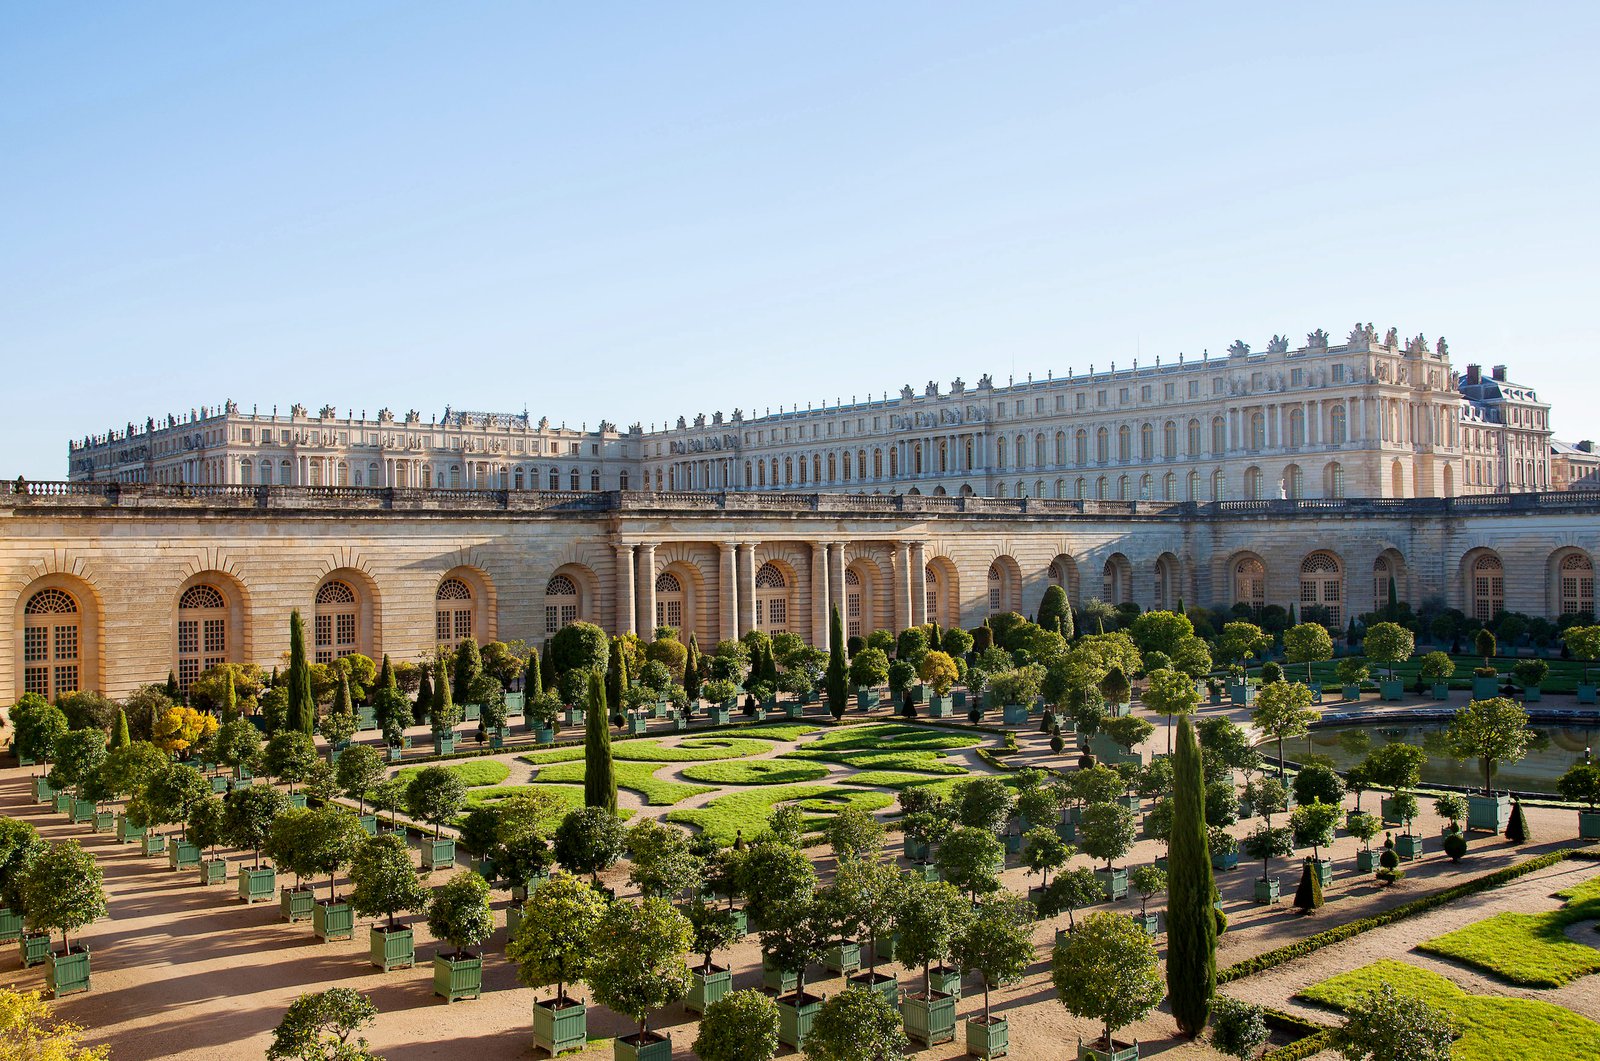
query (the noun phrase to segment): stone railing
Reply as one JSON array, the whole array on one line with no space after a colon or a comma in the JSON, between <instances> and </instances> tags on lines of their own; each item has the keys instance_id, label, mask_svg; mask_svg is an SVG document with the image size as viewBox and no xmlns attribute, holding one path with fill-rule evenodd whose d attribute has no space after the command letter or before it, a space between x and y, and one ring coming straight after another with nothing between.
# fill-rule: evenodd
<instances>
[{"instance_id":1,"label":"stone railing","mask_svg":"<svg viewBox=\"0 0 1600 1061\"><path fill-rule=\"evenodd\" d=\"M26 481L0 481L0 509L114 507L124 509L203 508L292 511L498 512L804 514L939 516L957 514L1034 519L1084 519L1187 520L1304 517L1428 517L1563 512L1600 514L1600 492L1582 491L1404 499L1371 498L1242 500L1215 502L1111 501L906 494L856 494L751 492L529 491L376 487L131 484L100 482Z\"/></svg>"}]
</instances>

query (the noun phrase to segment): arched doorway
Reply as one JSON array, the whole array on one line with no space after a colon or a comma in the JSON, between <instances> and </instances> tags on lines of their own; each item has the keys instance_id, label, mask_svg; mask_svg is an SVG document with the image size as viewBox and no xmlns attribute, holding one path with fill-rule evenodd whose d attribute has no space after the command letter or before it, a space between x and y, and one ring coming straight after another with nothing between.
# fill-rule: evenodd
<instances>
[{"instance_id":1,"label":"arched doorway","mask_svg":"<svg viewBox=\"0 0 1600 1061\"><path fill-rule=\"evenodd\" d=\"M1502 559L1493 552L1485 551L1473 558L1471 565L1470 594L1471 614L1481 622L1489 623L1504 609L1504 580Z\"/></svg>"},{"instance_id":2,"label":"arched doorway","mask_svg":"<svg viewBox=\"0 0 1600 1061\"><path fill-rule=\"evenodd\" d=\"M359 635L360 603L354 588L347 582L337 579L329 579L320 585L315 595L314 627L315 663L329 663L336 659L359 651Z\"/></svg>"},{"instance_id":3,"label":"arched doorway","mask_svg":"<svg viewBox=\"0 0 1600 1061\"><path fill-rule=\"evenodd\" d=\"M754 582L755 625L769 634L788 631L788 624L790 587L782 569L769 560L756 572Z\"/></svg>"},{"instance_id":4,"label":"arched doorway","mask_svg":"<svg viewBox=\"0 0 1600 1061\"><path fill-rule=\"evenodd\" d=\"M1246 604L1257 611L1265 605L1265 593L1266 571L1264 564L1257 556L1244 556L1235 561L1233 569L1234 602Z\"/></svg>"},{"instance_id":5,"label":"arched doorway","mask_svg":"<svg viewBox=\"0 0 1600 1061\"><path fill-rule=\"evenodd\" d=\"M674 573L664 571L655 578L656 615L654 620L656 627L668 626L681 630L683 625L685 593L682 583Z\"/></svg>"},{"instance_id":6,"label":"arched doorway","mask_svg":"<svg viewBox=\"0 0 1600 1061\"><path fill-rule=\"evenodd\" d=\"M435 641L440 644L454 644L474 636L474 622L473 595L470 587L464 580L454 577L447 577L441 581L436 591L435 608Z\"/></svg>"},{"instance_id":7,"label":"arched doorway","mask_svg":"<svg viewBox=\"0 0 1600 1061\"><path fill-rule=\"evenodd\" d=\"M1594 571L1592 559L1586 552L1572 550L1558 556L1556 567L1558 596L1556 615L1583 615L1592 616L1594 612Z\"/></svg>"},{"instance_id":8,"label":"arched doorway","mask_svg":"<svg viewBox=\"0 0 1600 1061\"><path fill-rule=\"evenodd\" d=\"M545 611L545 637L552 636L565 626L577 621L580 613L581 602L579 588L574 579L565 574L556 574L547 583L544 597Z\"/></svg>"},{"instance_id":9,"label":"arched doorway","mask_svg":"<svg viewBox=\"0 0 1600 1061\"><path fill-rule=\"evenodd\" d=\"M1126 556L1119 552L1108 557L1103 568L1103 599L1114 606L1133 602L1132 573L1132 565Z\"/></svg>"},{"instance_id":10,"label":"arched doorway","mask_svg":"<svg viewBox=\"0 0 1600 1061\"><path fill-rule=\"evenodd\" d=\"M179 597L176 637L176 674L180 689L187 690L205 669L228 662L228 629L230 614L227 598L219 587L203 583L189 587Z\"/></svg>"},{"instance_id":11,"label":"arched doorway","mask_svg":"<svg viewBox=\"0 0 1600 1061\"><path fill-rule=\"evenodd\" d=\"M81 612L76 598L63 588L48 587L31 594L23 608L23 689L52 701L64 693L77 692L80 688Z\"/></svg>"},{"instance_id":12,"label":"arched doorway","mask_svg":"<svg viewBox=\"0 0 1600 1061\"><path fill-rule=\"evenodd\" d=\"M1324 550L1308 555L1302 562L1300 574L1300 601L1303 620L1308 621L1315 618L1331 628L1337 629L1343 625L1343 577L1342 566L1336 557Z\"/></svg>"}]
</instances>

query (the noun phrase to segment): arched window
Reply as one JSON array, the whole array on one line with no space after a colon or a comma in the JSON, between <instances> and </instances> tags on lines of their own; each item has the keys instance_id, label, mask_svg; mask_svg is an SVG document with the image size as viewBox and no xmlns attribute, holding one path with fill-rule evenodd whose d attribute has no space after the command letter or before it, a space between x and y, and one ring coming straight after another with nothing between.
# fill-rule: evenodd
<instances>
[{"instance_id":1,"label":"arched window","mask_svg":"<svg viewBox=\"0 0 1600 1061\"><path fill-rule=\"evenodd\" d=\"M683 621L684 595L683 587L678 577L670 572L662 572L655 579L656 610L655 623L656 627L669 626L681 629Z\"/></svg>"},{"instance_id":2,"label":"arched window","mask_svg":"<svg viewBox=\"0 0 1600 1061\"><path fill-rule=\"evenodd\" d=\"M1387 605L1390 581L1395 579L1394 567L1386 556L1379 556L1374 563L1373 576L1373 606L1375 611L1380 609ZM1398 598L1398 586L1396 592Z\"/></svg>"},{"instance_id":3,"label":"arched window","mask_svg":"<svg viewBox=\"0 0 1600 1061\"><path fill-rule=\"evenodd\" d=\"M514 489L521 492L524 489L525 477L523 469L519 467L515 469L513 477Z\"/></svg>"},{"instance_id":4,"label":"arched window","mask_svg":"<svg viewBox=\"0 0 1600 1061\"><path fill-rule=\"evenodd\" d=\"M873 452L873 478L879 480L883 479L883 463L882 450L875 448Z\"/></svg>"},{"instance_id":5,"label":"arched window","mask_svg":"<svg viewBox=\"0 0 1600 1061\"><path fill-rule=\"evenodd\" d=\"M926 614L930 622L938 622L941 613L939 606L939 584L937 576L932 565L925 566L924 590Z\"/></svg>"},{"instance_id":6,"label":"arched window","mask_svg":"<svg viewBox=\"0 0 1600 1061\"><path fill-rule=\"evenodd\" d=\"M322 584L316 592L314 622L315 662L326 663L358 651L358 628L359 610L357 597L353 589L343 581L331 580Z\"/></svg>"},{"instance_id":7,"label":"arched window","mask_svg":"<svg viewBox=\"0 0 1600 1061\"><path fill-rule=\"evenodd\" d=\"M249 484L253 478L254 472L254 464L250 459L246 458L240 461L239 470L239 481L243 484Z\"/></svg>"},{"instance_id":8,"label":"arched window","mask_svg":"<svg viewBox=\"0 0 1600 1061\"><path fill-rule=\"evenodd\" d=\"M1309 555L1302 562L1300 576L1300 600L1302 613L1311 608L1325 609L1324 623L1335 630L1343 624L1343 573L1339 561L1331 553L1317 552Z\"/></svg>"},{"instance_id":9,"label":"arched window","mask_svg":"<svg viewBox=\"0 0 1600 1061\"><path fill-rule=\"evenodd\" d=\"M1329 441L1335 445L1342 445L1347 440L1347 417L1344 405L1334 405L1330 412L1330 430Z\"/></svg>"},{"instance_id":10,"label":"arched window","mask_svg":"<svg viewBox=\"0 0 1600 1061\"><path fill-rule=\"evenodd\" d=\"M1222 455L1227 449L1227 427L1226 420L1220 416L1216 416L1211 423L1211 452L1213 456Z\"/></svg>"},{"instance_id":11,"label":"arched window","mask_svg":"<svg viewBox=\"0 0 1600 1061\"><path fill-rule=\"evenodd\" d=\"M1035 451L1034 464L1036 468L1043 467L1047 464L1046 440L1044 435L1041 433L1035 436Z\"/></svg>"},{"instance_id":12,"label":"arched window","mask_svg":"<svg viewBox=\"0 0 1600 1061\"><path fill-rule=\"evenodd\" d=\"M1220 502L1227 499L1227 492L1226 479L1224 470L1219 468L1214 471L1212 478L1211 500Z\"/></svg>"},{"instance_id":13,"label":"arched window","mask_svg":"<svg viewBox=\"0 0 1600 1061\"><path fill-rule=\"evenodd\" d=\"M1405 480L1403 464L1398 460L1394 460L1391 466L1391 477L1392 497L1400 498L1405 496Z\"/></svg>"},{"instance_id":14,"label":"arched window","mask_svg":"<svg viewBox=\"0 0 1600 1061\"><path fill-rule=\"evenodd\" d=\"M774 563L766 562L756 573L754 581L755 589L755 619L757 627L770 633L783 632L787 630L788 602L788 589L783 572Z\"/></svg>"},{"instance_id":15,"label":"arched window","mask_svg":"<svg viewBox=\"0 0 1600 1061\"><path fill-rule=\"evenodd\" d=\"M580 490L581 486L581 474L579 468L571 468L569 476L570 490L575 492Z\"/></svg>"},{"instance_id":16,"label":"arched window","mask_svg":"<svg viewBox=\"0 0 1600 1061\"><path fill-rule=\"evenodd\" d=\"M191 587L181 595L178 605L176 672L180 688L187 690L189 686L204 670L227 661L228 603L222 592L211 585L202 584Z\"/></svg>"},{"instance_id":17,"label":"arched window","mask_svg":"<svg viewBox=\"0 0 1600 1061\"><path fill-rule=\"evenodd\" d=\"M1588 555L1580 553L1569 553L1560 561L1560 615L1594 614L1594 576L1592 560Z\"/></svg>"},{"instance_id":18,"label":"arched window","mask_svg":"<svg viewBox=\"0 0 1600 1061\"><path fill-rule=\"evenodd\" d=\"M1260 451L1266 447L1266 420L1263 412L1257 411L1251 413L1249 419L1249 448L1253 451Z\"/></svg>"},{"instance_id":19,"label":"arched window","mask_svg":"<svg viewBox=\"0 0 1600 1061\"><path fill-rule=\"evenodd\" d=\"M891 479L899 477L897 449L892 447L889 449L889 475Z\"/></svg>"},{"instance_id":20,"label":"arched window","mask_svg":"<svg viewBox=\"0 0 1600 1061\"><path fill-rule=\"evenodd\" d=\"M1075 499L1084 501L1087 497L1087 487L1086 480L1082 477L1075 479L1074 494Z\"/></svg>"},{"instance_id":21,"label":"arched window","mask_svg":"<svg viewBox=\"0 0 1600 1061\"><path fill-rule=\"evenodd\" d=\"M1173 473L1168 473L1163 477L1162 494L1162 501L1173 501L1177 500L1176 496L1177 484L1177 476Z\"/></svg>"},{"instance_id":22,"label":"arched window","mask_svg":"<svg viewBox=\"0 0 1600 1061\"><path fill-rule=\"evenodd\" d=\"M1151 475L1146 474L1141 477L1139 488L1139 500L1146 501L1153 499L1153 481Z\"/></svg>"},{"instance_id":23,"label":"arched window","mask_svg":"<svg viewBox=\"0 0 1600 1061\"><path fill-rule=\"evenodd\" d=\"M1003 583L1003 578L998 566L992 564L987 574L989 614L997 614L1002 611Z\"/></svg>"},{"instance_id":24,"label":"arched window","mask_svg":"<svg viewBox=\"0 0 1600 1061\"><path fill-rule=\"evenodd\" d=\"M1163 457L1169 461L1177 458L1177 440L1178 434L1176 422L1168 421L1163 427Z\"/></svg>"},{"instance_id":25,"label":"arched window","mask_svg":"<svg viewBox=\"0 0 1600 1061\"><path fill-rule=\"evenodd\" d=\"M1236 603L1244 603L1254 608L1261 608L1265 602L1265 571L1263 563L1255 557L1245 557L1236 562L1234 572L1234 595Z\"/></svg>"},{"instance_id":26,"label":"arched window","mask_svg":"<svg viewBox=\"0 0 1600 1061\"><path fill-rule=\"evenodd\" d=\"M1119 462L1128 462L1131 458L1131 430L1126 424L1118 428L1118 449L1117 454Z\"/></svg>"},{"instance_id":27,"label":"arched window","mask_svg":"<svg viewBox=\"0 0 1600 1061\"><path fill-rule=\"evenodd\" d=\"M1344 498L1346 489L1345 476L1345 468L1338 462L1332 462L1328 468L1327 492L1329 497L1339 499Z\"/></svg>"},{"instance_id":28,"label":"arched window","mask_svg":"<svg viewBox=\"0 0 1600 1061\"><path fill-rule=\"evenodd\" d=\"M845 624L847 637L864 636L862 617L862 585L859 576L854 569L846 569L844 576L846 608Z\"/></svg>"},{"instance_id":29,"label":"arched window","mask_svg":"<svg viewBox=\"0 0 1600 1061\"><path fill-rule=\"evenodd\" d=\"M1140 433L1140 458L1147 461L1154 459L1154 430L1152 424L1146 423L1141 426Z\"/></svg>"},{"instance_id":30,"label":"arched window","mask_svg":"<svg viewBox=\"0 0 1600 1061\"><path fill-rule=\"evenodd\" d=\"M1261 500L1263 496L1263 478L1261 470L1256 467L1249 467L1245 473L1245 496L1247 500Z\"/></svg>"},{"instance_id":31,"label":"arched window","mask_svg":"<svg viewBox=\"0 0 1600 1061\"><path fill-rule=\"evenodd\" d=\"M1289 443L1291 447L1299 448L1305 444L1305 416L1303 408L1297 406L1291 409L1289 426L1290 430Z\"/></svg>"},{"instance_id":32,"label":"arched window","mask_svg":"<svg viewBox=\"0 0 1600 1061\"><path fill-rule=\"evenodd\" d=\"M262 485L271 485L273 481L273 470L272 461L263 459L258 469L258 482Z\"/></svg>"},{"instance_id":33,"label":"arched window","mask_svg":"<svg viewBox=\"0 0 1600 1061\"><path fill-rule=\"evenodd\" d=\"M1114 605L1132 603L1132 565L1123 553L1116 553L1107 559L1103 568L1102 596L1105 601Z\"/></svg>"},{"instance_id":34,"label":"arched window","mask_svg":"<svg viewBox=\"0 0 1600 1061\"><path fill-rule=\"evenodd\" d=\"M1196 502L1200 501L1201 487L1201 481L1198 472L1191 471L1187 478L1185 501Z\"/></svg>"},{"instance_id":35,"label":"arched window","mask_svg":"<svg viewBox=\"0 0 1600 1061\"><path fill-rule=\"evenodd\" d=\"M473 597L469 585L459 578L451 577L442 580L436 592L435 609L435 641L441 644L453 644L474 636L473 623Z\"/></svg>"},{"instance_id":36,"label":"arched window","mask_svg":"<svg viewBox=\"0 0 1600 1061\"><path fill-rule=\"evenodd\" d=\"M1066 435L1064 431L1058 431L1055 435L1055 462L1057 466L1062 466L1066 464L1067 460L1067 452Z\"/></svg>"},{"instance_id":37,"label":"arched window","mask_svg":"<svg viewBox=\"0 0 1600 1061\"><path fill-rule=\"evenodd\" d=\"M793 464L793 458L790 456L785 456L784 461L784 485L792 485L794 481Z\"/></svg>"},{"instance_id":38,"label":"arched window","mask_svg":"<svg viewBox=\"0 0 1600 1061\"><path fill-rule=\"evenodd\" d=\"M1304 497L1304 478L1303 471L1299 465L1290 465L1285 472L1284 486L1287 498L1298 499Z\"/></svg>"},{"instance_id":39,"label":"arched window","mask_svg":"<svg viewBox=\"0 0 1600 1061\"><path fill-rule=\"evenodd\" d=\"M33 594L24 607L24 691L38 694L52 701L61 694L79 691L80 685L80 611L76 600L62 589L45 588Z\"/></svg>"},{"instance_id":40,"label":"arched window","mask_svg":"<svg viewBox=\"0 0 1600 1061\"><path fill-rule=\"evenodd\" d=\"M1197 419L1191 419L1187 426L1187 445L1186 456L1192 458L1198 457L1201 452L1201 425Z\"/></svg>"},{"instance_id":41,"label":"arched window","mask_svg":"<svg viewBox=\"0 0 1600 1061\"><path fill-rule=\"evenodd\" d=\"M1130 494L1130 481L1128 475L1121 475L1118 480L1118 489L1117 494L1118 500L1126 501L1131 499Z\"/></svg>"},{"instance_id":42,"label":"arched window","mask_svg":"<svg viewBox=\"0 0 1600 1061\"><path fill-rule=\"evenodd\" d=\"M1108 482L1106 476L1101 476L1097 478L1095 488L1095 499L1104 501L1108 499Z\"/></svg>"},{"instance_id":43,"label":"arched window","mask_svg":"<svg viewBox=\"0 0 1600 1061\"><path fill-rule=\"evenodd\" d=\"M590 490L596 492L600 491L601 487L601 473L597 470L591 470L590 477Z\"/></svg>"},{"instance_id":44,"label":"arched window","mask_svg":"<svg viewBox=\"0 0 1600 1061\"><path fill-rule=\"evenodd\" d=\"M827 457L827 480L830 484L834 482L837 476L837 462L835 454L829 453ZM920 456L920 446L919 448L919 458Z\"/></svg>"},{"instance_id":45,"label":"arched window","mask_svg":"<svg viewBox=\"0 0 1600 1061\"><path fill-rule=\"evenodd\" d=\"M1472 613L1480 622L1489 623L1504 607L1503 565L1499 557L1492 554L1482 554L1474 561L1472 573Z\"/></svg>"},{"instance_id":46,"label":"arched window","mask_svg":"<svg viewBox=\"0 0 1600 1061\"><path fill-rule=\"evenodd\" d=\"M1019 434L1015 437L1014 452L1013 454L1016 468L1021 469L1026 467L1027 453L1025 437Z\"/></svg>"},{"instance_id":47,"label":"arched window","mask_svg":"<svg viewBox=\"0 0 1600 1061\"><path fill-rule=\"evenodd\" d=\"M842 455L842 477L843 481L848 482L852 480L852 454L848 451L844 451ZM943 469L944 449L944 445L941 441L941 472Z\"/></svg>"},{"instance_id":48,"label":"arched window","mask_svg":"<svg viewBox=\"0 0 1600 1061\"><path fill-rule=\"evenodd\" d=\"M1075 448L1075 463L1080 467L1088 464L1088 434L1086 429L1081 428L1076 431L1074 444Z\"/></svg>"},{"instance_id":49,"label":"arched window","mask_svg":"<svg viewBox=\"0 0 1600 1061\"><path fill-rule=\"evenodd\" d=\"M1003 470L1007 465L1007 452L1008 446L1006 437L1001 436L996 439L996 467Z\"/></svg>"},{"instance_id":50,"label":"arched window","mask_svg":"<svg viewBox=\"0 0 1600 1061\"><path fill-rule=\"evenodd\" d=\"M545 593L545 632L547 637L554 634L565 626L578 620L580 598L577 586L572 579L564 575L557 575L548 581Z\"/></svg>"},{"instance_id":51,"label":"arched window","mask_svg":"<svg viewBox=\"0 0 1600 1061\"><path fill-rule=\"evenodd\" d=\"M548 474L548 489L552 491L558 491L560 488L560 477L558 468L551 468ZM428 470L424 467L424 475L426 476Z\"/></svg>"},{"instance_id":52,"label":"arched window","mask_svg":"<svg viewBox=\"0 0 1600 1061\"><path fill-rule=\"evenodd\" d=\"M1096 433L1096 462L1102 465L1108 463L1110 458L1109 447L1109 433L1107 428L1101 426Z\"/></svg>"}]
</instances>

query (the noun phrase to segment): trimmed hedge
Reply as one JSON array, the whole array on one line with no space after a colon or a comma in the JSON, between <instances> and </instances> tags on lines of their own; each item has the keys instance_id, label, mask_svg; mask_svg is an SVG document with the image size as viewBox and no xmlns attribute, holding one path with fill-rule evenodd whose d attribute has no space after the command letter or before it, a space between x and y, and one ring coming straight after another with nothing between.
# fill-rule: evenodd
<instances>
[{"instance_id":1,"label":"trimmed hedge","mask_svg":"<svg viewBox=\"0 0 1600 1061\"><path fill-rule=\"evenodd\" d=\"M1323 1028L1317 1032L1286 1046L1268 1051L1261 1056L1260 1061L1306 1061L1332 1046L1333 1028Z\"/></svg>"},{"instance_id":2,"label":"trimmed hedge","mask_svg":"<svg viewBox=\"0 0 1600 1061\"><path fill-rule=\"evenodd\" d=\"M1381 914L1348 922L1298 941L1239 962L1218 971L1217 980L1219 986L1266 970L1314 952L1321 948L1440 907L1461 898L1502 885L1529 873L1549 867L1568 859L1600 860L1600 851L1592 849L1561 849L1485 875L1402 905Z\"/></svg>"}]
</instances>

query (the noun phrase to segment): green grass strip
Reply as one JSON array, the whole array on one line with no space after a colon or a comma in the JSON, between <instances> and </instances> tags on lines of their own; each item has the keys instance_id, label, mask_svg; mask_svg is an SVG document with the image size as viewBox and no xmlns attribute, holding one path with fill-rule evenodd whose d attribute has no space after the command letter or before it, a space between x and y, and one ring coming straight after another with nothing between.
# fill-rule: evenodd
<instances>
[{"instance_id":1,"label":"green grass strip","mask_svg":"<svg viewBox=\"0 0 1600 1061\"><path fill-rule=\"evenodd\" d=\"M857 769L872 769L922 772L932 774L959 775L969 773L966 767L946 761L938 751L887 750L847 751L816 749L815 745L780 754L777 758L809 760L838 763Z\"/></svg>"},{"instance_id":2,"label":"green grass strip","mask_svg":"<svg viewBox=\"0 0 1600 1061\"><path fill-rule=\"evenodd\" d=\"M1600 970L1600 948L1568 939L1564 931L1574 923L1600 919L1600 876L1557 894L1569 902L1559 910L1536 914L1504 912L1417 945L1419 950L1448 957L1482 968L1513 984L1542 988L1558 987Z\"/></svg>"},{"instance_id":3,"label":"green grass strip","mask_svg":"<svg viewBox=\"0 0 1600 1061\"><path fill-rule=\"evenodd\" d=\"M735 735L741 738L745 737L778 742L787 742L796 740L802 736L818 731L822 727L796 722L763 722L737 728Z\"/></svg>"},{"instance_id":4,"label":"green grass strip","mask_svg":"<svg viewBox=\"0 0 1600 1061\"><path fill-rule=\"evenodd\" d=\"M1452 1061L1501 1061L1506 1058L1563 1058L1600 1057L1600 1024L1551 1003L1537 1000L1469 995L1445 976L1394 959L1382 959L1370 965L1334 976L1299 993L1300 998L1341 1010L1361 995L1387 983L1401 993L1418 997L1452 1016L1462 1034L1452 1049Z\"/></svg>"},{"instance_id":5,"label":"green grass strip","mask_svg":"<svg viewBox=\"0 0 1600 1061\"><path fill-rule=\"evenodd\" d=\"M451 773L459 777L468 788L499 785L509 777L510 769L505 763L494 760L474 760L452 764L444 767ZM426 767L420 766L406 766L397 771L394 776L408 780Z\"/></svg>"},{"instance_id":6,"label":"green grass strip","mask_svg":"<svg viewBox=\"0 0 1600 1061\"><path fill-rule=\"evenodd\" d=\"M832 730L806 746L810 749L849 750L948 750L969 747L982 743L982 738L974 735L903 724L879 723L845 727Z\"/></svg>"},{"instance_id":7,"label":"green grass strip","mask_svg":"<svg viewBox=\"0 0 1600 1061\"><path fill-rule=\"evenodd\" d=\"M566 813L584 807L583 790L574 785L532 784L528 785L509 785L490 788L474 789L468 792L467 810L485 804L492 804L516 794L534 790L546 793L558 799L561 805L559 811L541 824L541 832L552 833ZM631 808L619 808L619 817L626 819L635 813Z\"/></svg>"},{"instance_id":8,"label":"green grass strip","mask_svg":"<svg viewBox=\"0 0 1600 1061\"><path fill-rule=\"evenodd\" d=\"M749 761L714 762L692 765L683 769L682 776L690 780L710 783L716 785L773 785L805 783L821 779L829 774L828 768L820 764L793 763L774 760L755 760Z\"/></svg>"},{"instance_id":9,"label":"green grass strip","mask_svg":"<svg viewBox=\"0 0 1600 1061\"><path fill-rule=\"evenodd\" d=\"M667 820L693 825L719 844L731 844L739 833L749 842L766 832L768 819L773 809L781 803L796 802L805 810L816 812L807 819L812 828L820 828L824 820L821 815L835 812L850 804L874 811L890 805L893 799L886 793L844 789L828 785L796 785L758 788L721 795L700 807L668 811Z\"/></svg>"},{"instance_id":10,"label":"green grass strip","mask_svg":"<svg viewBox=\"0 0 1600 1061\"><path fill-rule=\"evenodd\" d=\"M655 778L654 772L662 767L659 762L630 762L618 761L613 764L617 787L637 792L652 806L672 805L690 797L715 790L712 786L693 785L671 780ZM567 784L581 784L584 780L586 764L582 761L551 764L540 769L535 780L542 783Z\"/></svg>"},{"instance_id":11,"label":"green grass strip","mask_svg":"<svg viewBox=\"0 0 1600 1061\"><path fill-rule=\"evenodd\" d=\"M1220 985L1267 970L1311 953L1323 947L1440 907L1463 897L1505 884L1522 876L1557 864L1569 858L1600 860L1600 851L1589 849L1560 849L1501 869L1371 917L1353 920L1287 945L1248 958L1218 971L1216 982Z\"/></svg>"}]
</instances>

